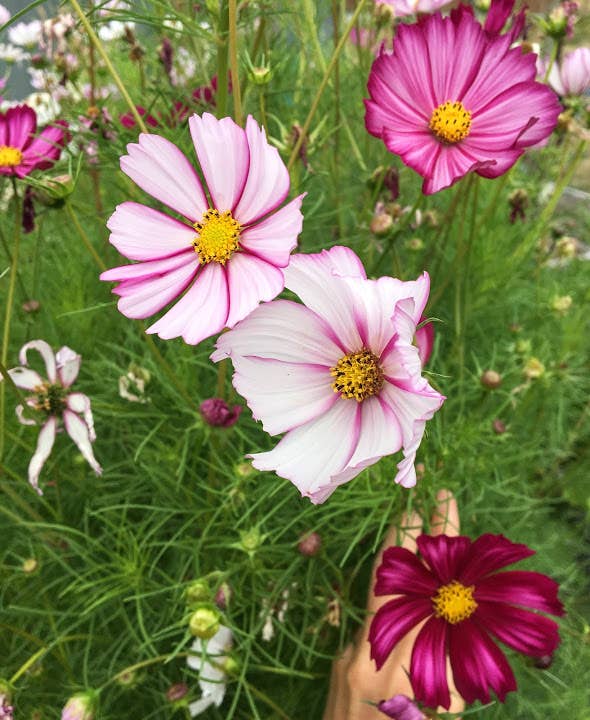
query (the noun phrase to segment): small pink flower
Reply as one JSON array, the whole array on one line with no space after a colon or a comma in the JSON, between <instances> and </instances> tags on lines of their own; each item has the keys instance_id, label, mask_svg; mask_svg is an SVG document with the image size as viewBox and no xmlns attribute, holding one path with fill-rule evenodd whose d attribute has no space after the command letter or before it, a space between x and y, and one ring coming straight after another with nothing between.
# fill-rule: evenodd
<instances>
[{"instance_id":1,"label":"small pink flower","mask_svg":"<svg viewBox=\"0 0 590 720\"><path fill-rule=\"evenodd\" d=\"M157 135L140 134L138 144L127 145L129 154L121 159L121 169L144 190L182 216L180 221L139 203L127 202L120 204L109 220L110 241L122 254L138 263L115 268L102 274L100 279L119 283L113 292L121 297L117 307L128 318L147 318L178 299L165 315L146 331L167 339L181 336L189 344L195 344L246 317L260 302L273 299L284 287L283 268L287 265L302 225L301 203L303 194L284 206L290 185L289 174L276 149L268 144L264 132L250 115L244 130L229 118L218 120L210 113L190 117L189 126L207 189L207 196L198 175L182 152L171 142Z\"/></svg>"},{"instance_id":2,"label":"small pink flower","mask_svg":"<svg viewBox=\"0 0 590 720\"><path fill-rule=\"evenodd\" d=\"M234 385L269 435L287 433L272 451L251 455L258 470L271 470L293 482L313 503L323 503L335 489L383 457L404 449L404 459L399 463L396 481L406 488L416 484L414 459L428 421L445 399L422 378L418 349L412 344L416 327L428 298L429 278L425 272L417 281L405 282L389 277L368 280L359 258L348 248L336 247L318 254L294 255L285 273L286 287L299 296L305 305L282 299L261 306L238 326L218 339L216 352L211 356L214 362L230 356L235 368Z\"/></svg>"},{"instance_id":3,"label":"small pink flower","mask_svg":"<svg viewBox=\"0 0 590 720\"><path fill-rule=\"evenodd\" d=\"M450 707L450 696L447 678L447 655L450 661L455 687L467 703L489 703L491 689L502 703L507 693L516 689L515 677L503 653L492 640L491 635L518 652L538 658L553 652L560 642L557 623L531 610L557 615L563 615L563 607L557 596L558 584L543 574L527 571L496 572L535 553L526 546L513 543L502 535L484 534L473 542L467 537L430 536L422 534L416 541L422 561L406 548L391 547L386 550L377 572L375 596L392 595L397 596L380 607L372 621L369 634L372 656L380 670L397 643L411 630L425 621L414 642L410 667L410 679L416 699L430 707Z\"/></svg>"},{"instance_id":4,"label":"small pink flower","mask_svg":"<svg viewBox=\"0 0 590 720\"><path fill-rule=\"evenodd\" d=\"M21 403L16 408L16 414L22 425L42 425L38 438L36 451L29 464L28 473L29 482L38 493L43 494L38 485L38 478L44 464L51 452L57 432L61 431L60 420L83 456L97 474L102 474L102 469L94 457L92 443L96 439L89 397L81 393L69 391L79 372L81 357L65 345L55 354L44 340L34 340L25 344L20 350L19 359L22 366L8 370L9 375L18 388L32 393L26 398L27 412ZM43 379L36 371L28 367L27 354L30 349L38 350L45 363L47 379Z\"/></svg>"},{"instance_id":5,"label":"small pink flower","mask_svg":"<svg viewBox=\"0 0 590 720\"><path fill-rule=\"evenodd\" d=\"M580 47L565 54L560 63L553 63L547 79L548 83L559 96L563 97L583 95L590 87L590 47ZM539 61L539 76L544 78L548 63Z\"/></svg>"},{"instance_id":6,"label":"small pink flower","mask_svg":"<svg viewBox=\"0 0 590 720\"><path fill-rule=\"evenodd\" d=\"M535 54L523 55L519 47L510 49L511 33L490 37L465 6L461 6L446 19L437 13L416 24L402 24L397 27L392 54L382 51L373 64L368 83L370 99L366 100L366 127L369 133L382 139L389 151L400 156L403 162L424 177L423 193L431 194L452 185L469 172L492 178L501 175L511 167L527 148L545 140L555 127L561 107L554 93L536 80Z\"/></svg>"},{"instance_id":7,"label":"small pink flower","mask_svg":"<svg viewBox=\"0 0 590 720\"><path fill-rule=\"evenodd\" d=\"M37 117L34 109L26 105L21 105L7 109L7 113L0 113L0 175L16 176L21 178L38 169L44 170L50 168L60 156L61 150L67 139L67 124L62 121L58 121L52 126L46 127L39 135L35 137L37 126Z\"/></svg>"},{"instance_id":8,"label":"small pink flower","mask_svg":"<svg viewBox=\"0 0 590 720\"><path fill-rule=\"evenodd\" d=\"M404 17L421 13L421 14L432 13L449 4L453 0L376 0L376 5L386 5L392 7L394 11L395 17Z\"/></svg>"}]
</instances>

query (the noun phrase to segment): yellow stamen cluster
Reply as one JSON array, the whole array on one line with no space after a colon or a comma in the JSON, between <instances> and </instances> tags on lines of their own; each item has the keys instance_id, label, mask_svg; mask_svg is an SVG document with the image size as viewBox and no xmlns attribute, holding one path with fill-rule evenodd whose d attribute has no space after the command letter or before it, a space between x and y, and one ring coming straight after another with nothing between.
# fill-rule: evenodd
<instances>
[{"instance_id":1,"label":"yellow stamen cluster","mask_svg":"<svg viewBox=\"0 0 590 720\"><path fill-rule=\"evenodd\" d=\"M0 167L14 167L19 165L22 163L23 155L20 149L10 146L0 145Z\"/></svg>"},{"instance_id":2,"label":"yellow stamen cluster","mask_svg":"<svg viewBox=\"0 0 590 720\"><path fill-rule=\"evenodd\" d=\"M344 398L350 399L354 398L357 402L361 402L367 398L378 394L382 387L384 379L382 370L377 357L369 350L365 349L358 352L345 355L338 362L329 372L335 379L332 385L333 390Z\"/></svg>"},{"instance_id":3,"label":"yellow stamen cluster","mask_svg":"<svg viewBox=\"0 0 590 720\"><path fill-rule=\"evenodd\" d=\"M441 617L451 624L456 624L470 617L475 611L478 605L472 596L476 586L465 586L456 581L452 582L439 588L435 596L433 596L432 601L436 617Z\"/></svg>"},{"instance_id":4,"label":"yellow stamen cluster","mask_svg":"<svg viewBox=\"0 0 590 720\"><path fill-rule=\"evenodd\" d=\"M238 248L241 226L233 217L230 211L220 212L215 209L208 209L203 215L201 222L195 223L194 227L198 234L193 243L194 250L198 253L201 263L205 264L214 261L224 265Z\"/></svg>"},{"instance_id":5,"label":"yellow stamen cluster","mask_svg":"<svg viewBox=\"0 0 590 720\"><path fill-rule=\"evenodd\" d=\"M61 385L44 383L43 385L36 386L33 390L35 397L34 409L47 412L49 414L53 415L61 413L65 407L65 393L64 389Z\"/></svg>"},{"instance_id":6,"label":"yellow stamen cluster","mask_svg":"<svg viewBox=\"0 0 590 720\"><path fill-rule=\"evenodd\" d=\"M456 143L468 136L470 131L471 123L471 112L467 111L460 101L454 102L448 101L440 105L433 111L429 124L430 128L438 139L444 142L452 144Z\"/></svg>"}]
</instances>

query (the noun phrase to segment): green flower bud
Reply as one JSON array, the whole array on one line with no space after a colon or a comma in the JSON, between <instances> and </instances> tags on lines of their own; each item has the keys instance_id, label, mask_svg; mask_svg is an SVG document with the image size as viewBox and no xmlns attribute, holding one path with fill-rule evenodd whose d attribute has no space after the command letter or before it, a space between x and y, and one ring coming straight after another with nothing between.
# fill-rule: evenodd
<instances>
[{"instance_id":1,"label":"green flower bud","mask_svg":"<svg viewBox=\"0 0 590 720\"><path fill-rule=\"evenodd\" d=\"M211 638L218 632L220 624L220 613L215 609L210 607L204 606L197 609L191 616L189 620L189 628L192 635L201 639L206 640Z\"/></svg>"},{"instance_id":2,"label":"green flower bud","mask_svg":"<svg viewBox=\"0 0 590 720\"><path fill-rule=\"evenodd\" d=\"M97 693L91 690L79 693L72 696L67 702L62 711L61 720L93 720L97 702Z\"/></svg>"},{"instance_id":3,"label":"green flower bud","mask_svg":"<svg viewBox=\"0 0 590 720\"><path fill-rule=\"evenodd\" d=\"M206 581L202 580L196 580L190 584L186 590L186 599L188 604L192 605L205 602L209 602L211 599L211 591Z\"/></svg>"}]
</instances>

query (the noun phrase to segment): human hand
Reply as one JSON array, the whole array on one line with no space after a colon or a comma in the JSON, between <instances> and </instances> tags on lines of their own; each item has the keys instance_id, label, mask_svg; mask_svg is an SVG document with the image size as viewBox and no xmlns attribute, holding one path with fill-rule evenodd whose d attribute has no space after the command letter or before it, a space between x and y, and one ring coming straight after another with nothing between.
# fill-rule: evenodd
<instances>
[{"instance_id":1,"label":"human hand","mask_svg":"<svg viewBox=\"0 0 590 720\"><path fill-rule=\"evenodd\" d=\"M385 715L367 702L377 703L395 695L402 694L412 698L413 692L408 675L413 644L423 623L414 628L398 643L380 671L376 671L375 664L370 658L369 629L373 615L382 605L391 600L393 596L377 597L373 594L376 577L376 571L381 562L383 551L388 547L399 544L412 552L416 553L416 539L422 532L423 520L416 512L409 516L403 515L399 527L391 526L373 567L371 586L368 599L368 613L356 643L348 646L342 655L333 664L328 701L322 720L383 720ZM437 495L438 505L431 519L430 534L434 536L444 534L455 537L459 534L459 515L456 501L450 492L442 489ZM447 674L451 696L451 706L447 712L460 712L466 707L454 685L449 664L447 662Z\"/></svg>"}]
</instances>

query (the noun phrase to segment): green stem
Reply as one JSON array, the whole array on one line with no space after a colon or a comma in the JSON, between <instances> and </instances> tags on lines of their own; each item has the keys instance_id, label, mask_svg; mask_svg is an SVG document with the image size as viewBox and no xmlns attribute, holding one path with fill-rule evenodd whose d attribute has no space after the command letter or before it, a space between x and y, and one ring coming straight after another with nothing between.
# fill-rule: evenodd
<instances>
[{"instance_id":1,"label":"green stem","mask_svg":"<svg viewBox=\"0 0 590 720\"><path fill-rule=\"evenodd\" d=\"M229 0L228 16L229 34L229 56L232 84L232 92L234 108L234 120L241 127L243 123L243 119L239 74L238 51L237 26L237 13L236 0Z\"/></svg>"},{"instance_id":2,"label":"green stem","mask_svg":"<svg viewBox=\"0 0 590 720\"><path fill-rule=\"evenodd\" d=\"M22 205L17 191L16 180L12 178L14 193L13 201L14 203L14 244L8 290L6 301L2 346L2 350L0 356L0 363L5 368L7 364L10 336L10 328L12 316L12 309L16 284L20 245L21 233ZM4 456L5 426L5 383L0 383L0 461Z\"/></svg>"},{"instance_id":3,"label":"green stem","mask_svg":"<svg viewBox=\"0 0 590 720\"><path fill-rule=\"evenodd\" d=\"M217 91L216 95L217 113L218 118L222 118L226 116L227 112L228 86L228 34L229 16L227 0L221 0L220 4L219 13L217 49Z\"/></svg>"},{"instance_id":4,"label":"green stem","mask_svg":"<svg viewBox=\"0 0 590 720\"><path fill-rule=\"evenodd\" d=\"M535 243L545 230L548 223L552 216L564 190L569 185L578 165L583 158L587 143L585 140L581 140L573 155L570 160L569 165L562 174L561 179L556 182L552 195L536 222L512 255L508 263L512 265L520 263L528 254Z\"/></svg>"},{"instance_id":5,"label":"green stem","mask_svg":"<svg viewBox=\"0 0 590 720\"><path fill-rule=\"evenodd\" d=\"M107 266L98 254L84 230L72 206L69 201L66 201L65 206L66 211L69 216L81 239L89 252L92 256L101 271L106 271Z\"/></svg>"},{"instance_id":6,"label":"green stem","mask_svg":"<svg viewBox=\"0 0 590 720\"><path fill-rule=\"evenodd\" d=\"M145 133L149 132L145 124L119 75L113 65L110 59L77 0L69 0L79 18L91 42L98 52L106 66L108 71L112 77L136 122L141 132Z\"/></svg>"},{"instance_id":7,"label":"green stem","mask_svg":"<svg viewBox=\"0 0 590 720\"><path fill-rule=\"evenodd\" d=\"M160 352L151 335L144 332L143 338L147 344L149 349L157 363L161 368L190 408L197 413L199 412L199 408L177 377L167 361L165 359Z\"/></svg>"},{"instance_id":8,"label":"green stem","mask_svg":"<svg viewBox=\"0 0 590 720\"><path fill-rule=\"evenodd\" d=\"M402 218L397 226L395 226L393 234L389 236L390 243L386 245L373 270L374 275L378 274L387 256L394 248L395 238L403 232L414 216L416 211L420 206L424 199L424 194L420 191L412 207ZM397 262L399 265L399 258Z\"/></svg>"},{"instance_id":9,"label":"green stem","mask_svg":"<svg viewBox=\"0 0 590 720\"><path fill-rule=\"evenodd\" d=\"M17 671L9 680L9 685L13 685L19 678L22 675L41 657L47 652L47 648L43 647L31 656Z\"/></svg>"},{"instance_id":10,"label":"green stem","mask_svg":"<svg viewBox=\"0 0 590 720\"><path fill-rule=\"evenodd\" d=\"M333 53L322 80L314 98L307 117L305 121L300 134L291 153L287 166L290 171L298 156L303 142L306 137L320 102L321 98L330 78L332 72L335 66L341 51L365 4L366 0L360 0L353 15L352 16Z\"/></svg>"},{"instance_id":11,"label":"green stem","mask_svg":"<svg viewBox=\"0 0 590 720\"><path fill-rule=\"evenodd\" d=\"M3 247L6 254L7 260L10 266L12 266L12 255L9 248L8 244L4 235L0 228L0 241ZM20 274L17 270L17 280L20 290L21 295L23 299L27 299L30 297L27 293L23 282Z\"/></svg>"}]
</instances>

